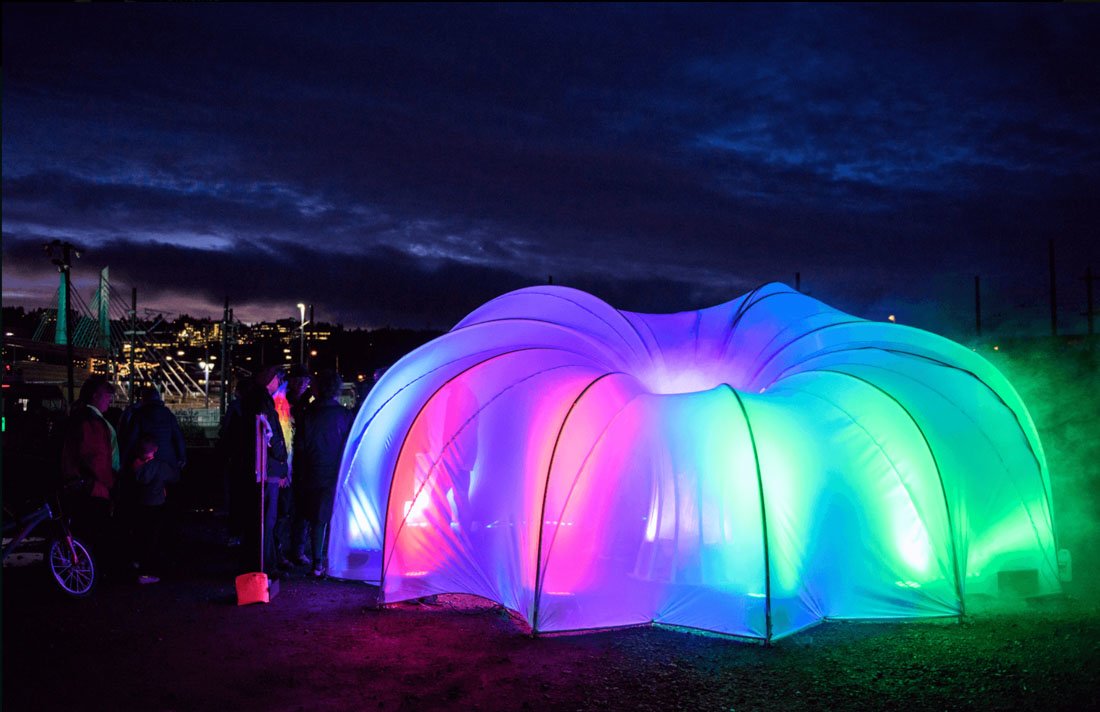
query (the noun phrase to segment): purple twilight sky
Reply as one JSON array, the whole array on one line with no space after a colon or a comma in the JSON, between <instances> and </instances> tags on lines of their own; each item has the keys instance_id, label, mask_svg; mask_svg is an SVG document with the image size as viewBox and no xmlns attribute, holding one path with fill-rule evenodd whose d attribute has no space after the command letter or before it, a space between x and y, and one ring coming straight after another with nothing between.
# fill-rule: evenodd
<instances>
[{"instance_id":1,"label":"purple twilight sky","mask_svg":"<svg viewBox=\"0 0 1100 712\"><path fill-rule=\"evenodd\" d=\"M1056 240L1064 330L1083 330L1084 268L1100 269L1100 5L290 5L70 3L3 7L3 304L48 305L58 280L41 244L60 237L85 248L73 276L86 301L103 265L121 291L137 286L143 306L216 316L226 295L245 320L296 316L299 300L316 305L318 319L367 326L449 327L475 306L506 290L547 281L583 288L624 309L672 312L726 301L765 281L802 279L803 290L846 311L962 335L972 320L973 275L981 274L990 326L1042 334L1048 327L1047 241Z\"/></svg>"}]
</instances>

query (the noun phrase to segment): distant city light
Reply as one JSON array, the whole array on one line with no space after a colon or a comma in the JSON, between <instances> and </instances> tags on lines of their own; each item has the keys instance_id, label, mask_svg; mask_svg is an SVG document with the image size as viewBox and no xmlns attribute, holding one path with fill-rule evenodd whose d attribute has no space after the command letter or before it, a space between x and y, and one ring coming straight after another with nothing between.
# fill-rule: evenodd
<instances>
[{"instance_id":1,"label":"distant city light","mask_svg":"<svg viewBox=\"0 0 1100 712\"><path fill-rule=\"evenodd\" d=\"M896 320L895 315L892 314L888 316L888 320L891 322L897 323L896 322Z\"/></svg>"}]
</instances>

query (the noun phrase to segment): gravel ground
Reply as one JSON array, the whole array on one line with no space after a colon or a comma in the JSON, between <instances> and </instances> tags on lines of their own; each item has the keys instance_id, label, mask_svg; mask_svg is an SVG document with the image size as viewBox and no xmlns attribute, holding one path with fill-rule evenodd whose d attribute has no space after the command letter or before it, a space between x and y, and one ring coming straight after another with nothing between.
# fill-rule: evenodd
<instances>
[{"instance_id":1,"label":"gravel ground","mask_svg":"<svg viewBox=\"0 0 1100 712\"><path fill-rule=\"evenodd\" d=\"M311 580L302 569L286 576L271 605L235 606L232 553L222 546L221 520L209 514L190 514L184 519L176 574L148 587L106 580L89 600L71 601L54 592L42 564L3 569L3 706L5 710L540 710L625 710L998 709L1075 710L1100 708L1100 614L1096 598L1070 586L1067 597L1000 610L978 610L965 621L822 625L767 647L663 628L639 628L569 636L531 638L508 612L474 596L440 596L435 605L399 604L375 610L373 588L358 583Z\"/></svg>"}]
</instances>

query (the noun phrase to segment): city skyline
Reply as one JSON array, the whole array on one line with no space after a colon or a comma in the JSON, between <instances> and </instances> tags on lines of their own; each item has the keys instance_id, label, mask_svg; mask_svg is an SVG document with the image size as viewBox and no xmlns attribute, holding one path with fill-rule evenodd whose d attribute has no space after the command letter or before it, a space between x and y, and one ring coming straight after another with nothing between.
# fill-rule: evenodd
<instances>
[{"instance_id":1,"label":"city skyline","mask_svg":"<svg viewBox=\"0 0 1100 712\"><path fill-rule=\"evenodd\" d=\"M1056 243L1061 313L1067 330L1083 330L1085 268L1099 269L1095 186L1100 178L1100 10L1091 5L1013 6L673 6L119 5L4 6L3 223L3 304L46 306L58 280L41 245L59 238L82 246L73 282L86 296L104 266L122 288L137 287L142 307L217 317L226 296L245 322L292 316L299 301L348 326L448 329L476 306L506 291L549 281L590 291L620 309L651 312L690 310L728 301L766 281L800 282L805 292L863 318L897 320L958 336L973 325L973 276L981 275L989 328L1049 334L1047 245Z\"/></svg>"}]
</instances>

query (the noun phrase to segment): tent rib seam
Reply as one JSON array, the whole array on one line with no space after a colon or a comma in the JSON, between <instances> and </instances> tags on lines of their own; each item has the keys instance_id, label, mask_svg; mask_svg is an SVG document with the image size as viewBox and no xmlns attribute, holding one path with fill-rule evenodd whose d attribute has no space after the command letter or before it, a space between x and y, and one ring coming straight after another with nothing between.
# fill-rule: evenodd
<instances>
[{"instance_id":1,"label":"tent rib seam","mask_svg":"<svg viewBox=\"0 0 1100 712\"><path fill-rule=\"evenodd\" d=\"M463 430L484 410L510 390L527 381L549 372L564 368L576 368L578 364L561 364L532 373L511 384L496 394L482 405L456 429L455 433L442 445L436 458L431 464L424 481L417 490L413 498L414 503L428 484L447 450ZM395 534L395 548L388 558L384 557L383 562L384 566L388 566L388 562L396 553L396 539L404 529L409 516L407 512L402 518L398 530ZM432 397L439 393L442 388L434 393ZM395 477L396 471L397 462L395 462Z\"/></svg>"},{"instance_id":2,"label":"tent rib seam","mask_svg":"<svg viewBox=\"0 0 1100 712\"><path fill-rule=\"evenodd\" d=\"M1011 476L1011 472L999 450L985 430L981 428L977 420L964 410L960 405L926 382L896 370L873 364L858 364L863 368L870 368L892 374L900 378L905 378L934 393L976 427L983 439L987 442L1007 476ZM1043 557L1051 572L1057 579L1057 564L1051 561L1047 551L1043 544L1039 529L1029 507L1025 503L1025 511L1037 542L1043 552ZM1023 500L1023 495L1020 491L1020 484L1013 479L1013 488L1018 496ZM1055 546L1053 524L1051 520L1051 544ZM1027 440L1021 431L1020 435L1026 446ZM1038 470L1038 461L1036 465Z\"/></svg>"},{"instance_id":3,"label":"tent rib seam","mask_svg":"<svg viewBox=\"0 0 1100 712\"><path fill-rule=\"evenodd\" d=\"M955 578L956 593L959 603L959 616L965 616L965 599L956 542L956 532L943 478L937 457L926 434L917 419L900 400L876 384L864 378L840 371L828 369L818 369L819 372L827 372L837 374L860 382L885 395L900 407L917 429L933 462L940 485L950 533L951 548Z\"/></svg>"},{"instance_id":4,"label":"tent rib seam","mask_svg":"<svg viewBox=\"0 0 1100 712\"><path fill-rule=\"evenodd\" d=\"M614 413L604 426L583 459L577 473L572 483L563 503L562 508L558 515L559 522L569 504L581 473L587 465L589 460L615 422L628 407L636 401L641 394L635 394ZM549 563L549 555L556 541L557 528L547 547L547 563Z\"/></svg>"},{"instance_id":5,"label":"tent rib seam","mask_svg":"<svg viewBox=\"0 0 1100 712\"><path fill-rule=\"evenodd\" d=\"M558 446L569 418L580 401L597 383L603 379L616 374L627 375L620 372L609 372L599 376L588 383L577 396L564 417L558 432L547 469L540 511L539 525L536 550L536 575L532 619L532 632L538 634L538 619L541 596L542 558L542 534L544 525L546 505L549 483Z\"/></svg>"},{"instance_id":6,"label":"tent rib seam","mask_svg":"<svg viewBox=\"0 0 1100 712\"><path fill-rule=\"evenodd\" d=\"M840 412L870 440L887 463L904 490L914 511L923 522L923 517L918 509L917 502L910 488L905 482L901 475L900 469L878 439L851 413L841 405L826 397L805 389L796 389L798 392L820 400ZM951 528L951 520L948 516L948 537L954 537L954 533ZM930 448L926 446L926 450L935 464L935 457ZM955 571L951 571L956 577L956 594L958 594L958 577ZM833 371L823 371L829 373L838 373ZM945 513L947 508L945 499Z\"/></svg>"},{"instance_id":7,"label":"tent rib seam","mask_svg":"<svg viewBox=\"0 0 1100 712\"><path fill-rule=\"evenodd\" d=\"M457 373L435 388L420 407L406 430L400 446L395 456L384 508L382 510L382 530L381 550L382 560L380 569L379 586L380 590L379 597L380 602L384 601L386 571L388 564L386 553L389 513L392 500L393 486L396 475L396 471L413 426L429 403L439 392L453 381L477 367L496 359L516 353L533 350L537 350L544 347L524 347L507 350L475 363ZM381 410L382 405L375 414Z\"/></svg>"},{"instance_id":8,"label":"tent rib seam","mask_svg":"<svg viewBox=\"0 0 1100 712\"><path fill-rule=\"evenodd\" d=\"M784 351L795 343L807 337L822 331L843 326L869 323L865 320L857 318L825 325L804 332L792 339L786 342L763 361L753 374L748 381L749 384L755 383L757 379L770 364Z\"/></svg>"},{"instance_id":9,"label":"tent rib seam","mask_svg":"<svg viewBox=\"0 0 1100 712\"><path fill-rule=\"evenodd\" d=\"M1005 409L1011 413L1024 439L1030 453L1035 461L1047 511L1050 517L1053 541L1057 550L1057 537L1054 522L1054 515L1049 487L1049 476L1044 480L1044 464L1032 444L1019 414L1005 400L997 390L975 373L967 368L919 353L903 349L879 346L853 346L825 351L814 354L785 369L769 383L769 387L786 377L786 372L813 359L834 354L855 351L878 351L905 356L930 362L968 375L989 391ZM1027 410L1020 398L1020 405Z\"/></svg>"},{"instance_id":10,"label":"tent rib seam","mask_svg":"<svg viewBox=\"0 0 1100 712\"><path fill-rule=\"evenodd\" d=\"M724 384L728 388L738 403L744 419L752 447L757 478L760 503L765 582L765 645L770 645L773 638L772 603L770 559L770 551L762 473L755 437L747 411L746 407L739 393L729 383Z\"/></svg>"}]
</instances>

